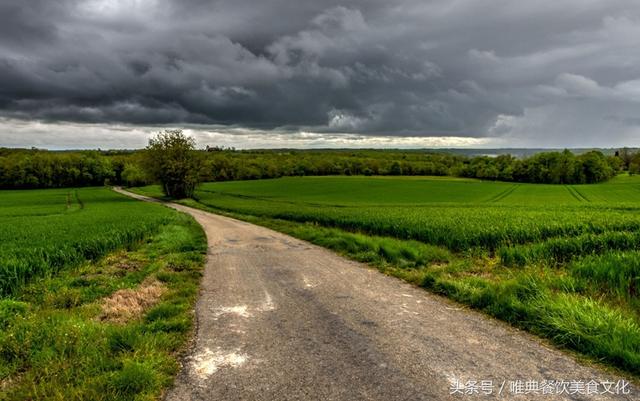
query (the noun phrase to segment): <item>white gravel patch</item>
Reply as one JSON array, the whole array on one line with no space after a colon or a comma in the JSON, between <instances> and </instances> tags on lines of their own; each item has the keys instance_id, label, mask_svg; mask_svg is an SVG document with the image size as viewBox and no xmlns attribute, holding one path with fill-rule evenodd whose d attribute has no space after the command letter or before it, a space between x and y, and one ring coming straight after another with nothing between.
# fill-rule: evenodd
<instances>
[{"instance_id":1,"label":"white gravel patch","mask_svg":"<svg viewBox=\"0 0 640 401\"><path fill-rule=\"evenodd\" d=\"M232 351L223 350L218 347L215 351L205 347L204 351L192 357L192 363L191 367L193 372L198 378L202 380L206 379L218 371L219 369L224 367L237 368L245 364L248 359L248 355L240 353L239 349Z\"/></svg>"}]
</instances>

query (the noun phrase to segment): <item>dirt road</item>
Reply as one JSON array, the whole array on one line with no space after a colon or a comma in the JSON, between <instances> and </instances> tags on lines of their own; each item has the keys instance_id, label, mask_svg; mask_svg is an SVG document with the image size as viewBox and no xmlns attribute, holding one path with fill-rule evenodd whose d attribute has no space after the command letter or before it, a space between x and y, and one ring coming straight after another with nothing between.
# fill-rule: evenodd
<instances>
[{"instance_id":1,"label":"dirt road","mask_svg":"<svg viewBox=\"0 0 640 401\"><path fill-rule=\"evenodd\" d=\"M197 304L197 337L174 387L166 396L167 400L469 400L477 399L540 400L639 400L640 395L634 387L628 395L585 394L597 391L593 381L598 383L597 392L615 391L620 378L581 365L565 354L549 348L533 337L494 320L354 262L349 261L326 250L262 227L178 205L171 206L190 214L206 229L209 247L200 298ZM524 389L524 380L539 384L539 390L515 396ZM545 380L561 382L553 386L546 382L546 395L543 386ZM469 386L457 392L457 384ZM460 395L469 390L473 395ZM628 389L617 387L621 393Z\"/></svg>"}]
</instances>

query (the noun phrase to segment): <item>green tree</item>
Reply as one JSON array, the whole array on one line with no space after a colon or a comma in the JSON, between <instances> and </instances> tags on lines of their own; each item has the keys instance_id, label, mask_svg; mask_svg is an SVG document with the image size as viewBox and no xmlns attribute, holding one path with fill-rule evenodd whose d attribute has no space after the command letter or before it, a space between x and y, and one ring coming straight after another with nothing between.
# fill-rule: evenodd
<instances>
[{"instance_id":1,"label":"green tree","mask_svg":"<svg viewBox=\"0 0 640 401\"><path fill-rule=\"evenodd\" d=\"M165 130L149 140L149 144L146 149L144 160L144 165L150 176L161 183L164 192L167 196L175 198L183 198L192 196L196 186L199 182L202 165L202 159L195 147L195 140L183 134L182 130Z\"/></svg>"},{"instance_id":2,"label":"green tree","mask_svg":"<svg viewBox=\"0 0 640 401\"><path fill-rule=\"evenodd\" d=\"M616 151L616 155L620 160L622 163L622 167L626 170L630 169L629 168L631 163L633 162L634 154L631 149L625 147Z\"/></svg>"},{"instance_id":3,"label":"green tree","mask_svg":"<svg viewBox=\"0 0 640 401\"><path fill-rule=\"evenodd\" d=\"M606 180L614 176L615 172L607 162L606 158L600 151L591 151L579 156L582 163L582 173L583 171L587 183L594 183Z\"/></svg>"},{"instance_id":4,"label":"green tree","mask_svg":"<svg viewBox=\"0 0 640 401\"><path fill-rule=\"evenodd\" d=\"M403 171L401 165L396 161L394 161L391 166L389 170L389 175L402 175L403 173Z\"/></svg>"},{"instance_id":5,"label":"green tree","mask_svg":"<svg viewBox=\"0 0 640 401\"><path fill-rule=\"evenodd\" d=\"M139 165L132 163L128 163L124 165L124 168L121 174L121 181L130 187L148 185L149 181L145 172Z\"/></svg>"},{"instance_id":6,"label":"green tree","mask_svg":"<svg viewBox=\"0 0 640 401\"><path fill-rule=\"evenodd\" d=\"M640 174L640 152L636 152L638 153L635 153L629 165L629 174L632 175L636 174Z\"/></svg>"}]
</instances>

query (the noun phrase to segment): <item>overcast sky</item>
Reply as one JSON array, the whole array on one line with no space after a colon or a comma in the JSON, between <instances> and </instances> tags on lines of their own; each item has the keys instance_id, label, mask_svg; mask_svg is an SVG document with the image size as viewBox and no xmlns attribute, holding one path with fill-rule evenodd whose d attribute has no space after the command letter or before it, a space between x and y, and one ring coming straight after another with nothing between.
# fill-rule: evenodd
<instances>
[{"instance_id":1,"label":"overcast sky","mask_svg":"<svg viewBox=\"0 0 640 401\"><path fill-rule=\"evenodd\" d=\"M150 134L166 127L183 127L202 144L248 147L428 147L438 146L505 147L509 146L538 147L640 146L640 2L633 0L403 0L259 0L0 0L0 146L34 146L54 148L112 148L143 147Z\"/></svg>"}]
</instances>

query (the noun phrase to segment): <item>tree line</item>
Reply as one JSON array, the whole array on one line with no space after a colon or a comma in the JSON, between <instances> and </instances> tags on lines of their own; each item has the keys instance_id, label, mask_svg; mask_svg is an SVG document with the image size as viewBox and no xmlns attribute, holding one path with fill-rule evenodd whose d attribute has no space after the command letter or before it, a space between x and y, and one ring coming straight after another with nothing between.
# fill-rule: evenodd
<instances>
[{"instance_id":1,"label":"tree line","mask_svg":"<svg viewBox=\"0 0 640 401\"><path fill-rule=\"evenodd\" d=\"M591 151L577 155L568 150L561 152L542 152L526 158L517 158L510 155L472 157L450 152L418 150L248 150L223 149L218 147L196 150L195 142L178 131L167 131L153 138L146 149L133 151L75 151L61 152L32 149L0 149L0 188L42 188L117 185L136 186L159 182L164 184L166 192L187 196L198 182L276 178L286 176L335 175L420 175L453 176L505 181L556 184L585 184L602 182L623 171L633 174L640 173L640 152L623 149L608 157L599 151Z\"/></svg>"},{"instance_id":2,"label":"tree line","mask_svg":"<svg viewBox=\"0 0 640 401\"><path fill-rule=\"evenodd\" d=\"M601 151L592 151L577 155L567 150L560 152L543 152L524 159L519 159L510 155L469 157L452 153L367 150L349 151L326 150L322 151L239 151L217 150L204 159L206 181L244 180L249 179L276 178L284 176L327 175L415 175L452 176L518 182L560 184L576 184L601 182L611 178L623 170L623 163L618 156L605 156ZM636 157L640 162L640 153Z\"/></svg>"}]
</instances>

